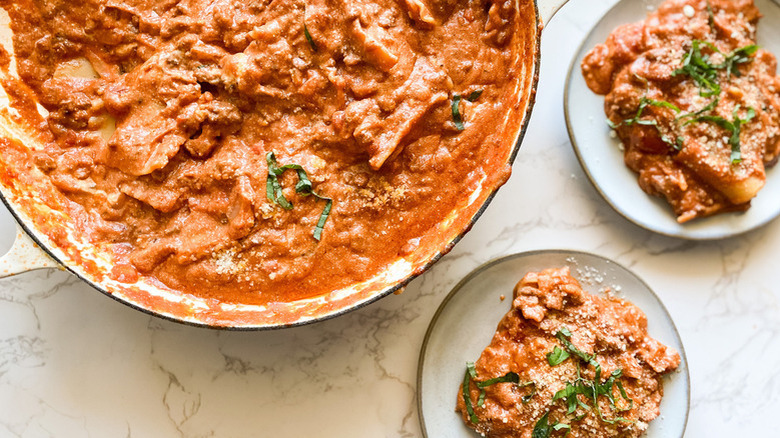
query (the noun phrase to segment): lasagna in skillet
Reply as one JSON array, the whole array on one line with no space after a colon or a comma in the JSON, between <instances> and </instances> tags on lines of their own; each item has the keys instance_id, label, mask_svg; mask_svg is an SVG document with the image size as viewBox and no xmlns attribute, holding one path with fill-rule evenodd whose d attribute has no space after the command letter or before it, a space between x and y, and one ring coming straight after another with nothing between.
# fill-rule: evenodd
<instances>
[{"instance_id":1,"label":"lasagna in skillet","mask_svg":"<svg viewBox=\"0 0 780 438\"><path fill-rule=\"evenodd\" d=\"M218 302L265 305L314 297L375 278L401 258L418 267L447 250L459 233L466 229L489 195L509 177L512 152L532 93L534 59L539 31L533 1L478 0L358 0L354 1L296 0L0 0L13 32L13 53L2 52L3 84L18 119L34 129L40 144L27 149L6 138L0 144L5 163L31 161L62 196L61 205L84 240L112 255L112 279L131 283L143 277L164 288Z\"/></svg>"}]
</instances>

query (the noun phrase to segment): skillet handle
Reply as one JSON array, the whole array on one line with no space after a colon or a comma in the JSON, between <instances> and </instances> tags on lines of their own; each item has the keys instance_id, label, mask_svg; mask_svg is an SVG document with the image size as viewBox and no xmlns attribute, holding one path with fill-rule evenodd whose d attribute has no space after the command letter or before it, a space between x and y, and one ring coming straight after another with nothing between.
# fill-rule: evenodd
<instances>
[{"instance_id":1,"label":"skillet handle","mask_svg":"<svg viewBox=\"0 0 780 438\"><path fill-rule=\"evenodd\" d=\"M569 1L567 0L537 0L537 4L539 12L539 18L545 27L547 25L557 11L564 5Z\"/></svg>"},{"instance_id":2,"label":"skillet handle","mask_svg":"<svg viewBox=\"0 0 780 438\"><path fill-rule=\"evenodd\" d=\"M16 224L16 238L10 250L0 258L0 278L10 277L18 274L39 269L52 268L57 268L61 266L56 262L45 252Z\"/></svg>"}]
</instances>

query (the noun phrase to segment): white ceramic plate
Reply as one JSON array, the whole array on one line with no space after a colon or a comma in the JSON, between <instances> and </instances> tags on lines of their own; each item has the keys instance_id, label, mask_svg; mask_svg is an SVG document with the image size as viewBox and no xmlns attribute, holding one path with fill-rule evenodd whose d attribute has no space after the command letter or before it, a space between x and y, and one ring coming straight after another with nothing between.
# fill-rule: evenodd
<instances>
[{"instance_id":1,"label":"white ceramic plate","mask_svg":"<svg viewBox=\"0 0 780 438\"><path fill-rule=\"evenodd\" d=\"M636 174L625 166L619 140L611 138L603 107L605 98L589 90L581 74L580 64L587 52L596 45L604 42L611 31L621 24L640 21L646 17L648 9L660 4L661 0L625 0L620 2L603 17L587 36L574 59L569 71L564 98L565 115L571 141L584 170L596 188L610 205L619 213L641 227L664 235L695 240L721 239L743 233L766 224L780 214L780 166L768 170L766 185L752 202L751 207L747 212L721 214L683 224L677 223L671 208L664 199L647 195L639 187ZM758 44L780 56L780 7L769 0L755 0L756 4L764 15L758 26Z\"/></svg>"},{"instance_id":2,"label":"white ceramic plate","mask_svg":"<svg viewBox=\"0 0 780 438\"><path fill-rule=\"evenodd\" d=\"M678 370L664 378L664 397L661 404L659 417L651 423L646 438L679 438L683 436L689 411L690 381L686 357L679 335L667 311L659 299L643 281L622 266L601 257L581 252L552 250L521 253L494 260L476 269L457 285L440 306L430 325L424 341L418 367L418 410L424 437L473 438L477 436L471 429L467 428L455 408L459 388L467 362L474 362L491 340L499 322L511 307L513 287L528 272L550 268L568 266L587 292L598 293L607 287L620 291L617 295L630 301L643 310L648 318L648 328L650 335L681 353L681 362ZM502 302L500 295L507 297Z\"/></svg>"}]
</instances>

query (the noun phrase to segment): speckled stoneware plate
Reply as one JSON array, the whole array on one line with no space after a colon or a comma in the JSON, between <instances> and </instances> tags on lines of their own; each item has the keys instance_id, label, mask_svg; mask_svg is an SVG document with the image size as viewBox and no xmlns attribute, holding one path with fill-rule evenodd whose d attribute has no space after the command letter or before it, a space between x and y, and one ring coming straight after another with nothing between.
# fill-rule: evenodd
<instances>
[{"instance_id":1,"label":"speckled stoneware plate","mask_svg":"<svg viewBox=\"0 0 780 438\"><path fill-rule=\"evenodd\" d=\"M643 310L648 318L648 328L650 335L681 353L681 363L679 369L664 378L664 396L660 409L662 414L650 424L646 438L679 438L683 436L688 416L690 391L690 380L687 362L681 339L669 314L660 300L648 286L633 273L614 262L598 256L581 252L551 250L521 253L494 260L478 268L461 281L446 298L437 311L427 331L418 365L418 410L424 437L472 438L478 436L465 425L454 409L467 362L474 362L490 342L499 322L511 307L513 287L527 272L566 266L589 293L601 293L606 287L618 291L616 295L633 303ZM506 297L502 302L501 295Z\"/></svg>"},{"instance_id":2,"label":"speckled stoneware plate","mask_svg":"<svg viewBox=\"0 0 780 438\"><path fill-rule=\"evenodd\" d=\"M603 17L587 36L575 57L569 71L564 98L564 106L569 135L582 167L596 188L604 198L617 212L641 227L664 235L694 240L720 239L740 234L764 225L780 214L780 166L768 170L766 185L752 202L751 208L746 212L721 214L683 224L677 223L671 208L663 199L645 194L639 187L636 174L625 166L619 140L611 138L603 108L604 97L596 94L589 90L581 74L580 64L587 52L597 44L604 42L611 31L619 25L644 19L649 10L654 10L661 0L625 0L620 2ZM756 4L764 16L758 26L758 43L775 54L780 56L780 7L770 0L755 0Z\"/></svg>"}]
</instances>

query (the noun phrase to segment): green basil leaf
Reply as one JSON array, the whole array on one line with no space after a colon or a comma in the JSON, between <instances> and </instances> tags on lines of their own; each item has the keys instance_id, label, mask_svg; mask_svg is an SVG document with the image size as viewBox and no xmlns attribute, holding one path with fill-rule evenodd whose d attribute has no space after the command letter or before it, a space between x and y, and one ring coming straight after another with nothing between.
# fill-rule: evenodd
<instances>
[{"instance_id":1,"label":"green basil leaf","mask_svg":"<svg viewBox=\"0 0 780 438\"><path fill-rule=\"evenodd\" d=\"M593 360L595 355L588 354L583 352L576 347L570 340L572 335L570 331L564 327L555 334L558 339L570 353L578 357L585 362L597 367L599 365ZM566 330L564 333L564 329Z\"/></svg>"},{"instance_id":2,"label":"green basil leaf","mask_svg":"<svg viewBox=\"0 0 780 438\"><path fill-rule=\"evenodd\" d=\"M754 44L755 45L750 45L736 49L728 54L723 62L720 66L731 74L737 77L741 77L741 72L739 72L738 67L741 64L747 63L752 61L752 59L760 47Z\"/></svg>"},{"instance_id":3,"label":"green basil leaf","mask_svg":"<svg viewBox=\"0 0 780 438\"><path fill-rule=\"evenodd\" d=\"M318 48L311 35L305 22L304 20L304 34L305 38L314 52L318 52Z\"/></svg>"},{"instance_id":4,"label":"green basil leaf","mask_svg":"<svg viewBox=\"0 0 780 438\"><path fill-rule=\"evenodd\" d=\"M484 388L495 384L502 383L512 383L519 384L519 375L513 372L510 372L503 376L490 379L483 382L478 382L477 385L480 388Z\"/></svg>"},{"instance_id":5,"label":"green basil leaf","mask_svg":"<svg viewBox=\"0 0 780 438\"><path fill-rule=\"evenodd\" d=\"M719 96L721 88L718 82L718 70L724 70L729 74L737 77L741 76L737 66L746 63L751 62L759 47L755 44L736 49L727 54L723 54L714 44L699 40L693 40L689 51L682 57L681 67L673 72L673 76L684 75L691 77L700 89L700 95L704 97ZM719 64L713 64L708 55L702 54L702 47L706 47L713 52L724 56L724 61ZM708 3L708 11L710 18L710 25L714 26L714 16L710 5Z\"/></svg>"},{"instance_id":6,"label":"green basil leaf","mask_svg":"<svg viewBox=\"0 0 780 438\"><path fill-rule=\"evenodd\" d=\"M678 136L673 146L673 147L676 151L680 151L683 149L684 145L684 137L680 136Z\"/></svg>"},{"instance_id":7,"label":"green basil leaf","mask_svg":"<svg viewBox=\"0 0 780 438\"><path fill-rule=\"evenodd\" d=\"M645 110L648 106L652 106L669 109L677 113L681 112L680 108L670 102L651 99L643 96L640 101L637 111L634 117L623 121L622 124L629 126L634 124L643 125L657 125L656 120L645 120L641 119ZM616 125L612 128L614 129L620 125Z\"/></svg>"},{"instance_id":8,"label":"green basil leaf","mask_svg":"<svg viewBox=\"0 0 780 438\"><path fill-rule=\"evenodd\" d=\"M579 406L586 410L595 410L600 420L606 423L613 424L617 422L628 422L632 421L621 416L614 419L608 419L604 416L599 404L599 397L606 397L613 411L625 411L633 408L633 401L628 396L619 379L624 375L622 369L614 369L606 380L602 382L602 369L599 363L595 360L595 356L583 352L571 343L571 333L566 327L562 327L555 335L565 348L574 357L588 365L592 365L595 370L594 380L583 378L580 372L579 362L575 362L577 366L577 377L574 381L566 382L565 387L553 394L552 403L563 400L566 406L566 415L570 416L574 414ZM617 409L613 388L617 385L621 397L629 403L629 409ZM577 416L574 421L580 420L583 416ZM588 401L590 405L584 401Z\"/></svg>"},{"instance_id":9,"label":"green basil leaf","mask_svg":"<svg viewBox=\"0 0 780 438\"><path fill-rule=\"evenodd\" d=\"M284 197L281 185L278 180L278 176L282 174L284 170L278 167L278 165L274 152L269 152L266 157L268 168L268 172L266 184L266 194L269 201L278 205L285 209L292 209L293 205Z\"/></svg>"},{"instance_id":10,"label":"green basil leaf","mask_svg":"<svg viewBox=\"0 0 780 438\"><path fill-rule=\"evenodd\" d=\"M658 126L657 122L654 120L639 120L635 122L637 125L650 126Z\"/></svg>"},{"instance_id":11,"label":"green basil leaf","mask_svg":"<svg viewBox=\"0 0 780 438\"><path fill-rule=\"evenodd\" d=\"M707 4L708 19L708 23L710 28L712 32L715 32L715 19L713 9L711 5L710 0L707 0L706 4Z\"/></svg>"},{"instance_id":12,"label":"green basil leaf","mask_svg":"<svg viewBox=\"0 0 780 438\"><path fill-rule=\"evenodd\" d=\"M619 390L620 394L623 399L629 403L629 407L624 410L629 410L633 409L633 401L627 394L623 386L621 381L617 381L616 384Z\"/></svg>"},{"instance_id":13,"label":"green basil leaf","mask_svg":"<svg viewBox=\"0 0 780 438\"><path fill-rule=\"evenodd\" d=\"M477 407L482 407L484 404L486 393L483 389L480 389L480 391L477 403Z\"/></svg>"},{"instance_id":14,"label":"green basil leaf","mask_svg":"<svg viewBox=\"0 0 780 438\"><path fill-rule=\"evenodd\" d=\"M288 164L283 166L279 166L273 151L267 153L266 158L268 169L268 173L266 183L266 196L269 201L278 205L285 209L293 209L293 204L284 196L282 187L279 178L285 171L290 170L296 171L298 178L295 188L296 192L303 196L314 196L319 199L326 201L326 205L321 214L315 227L313 234L313 238L319 242L321 240L325 225L332 210L333 200L322 196L314 192L312 183L302 166L295 164Z\"/></svg>"},{"instance_id":15,"label":"green basil leaf","mask_svg":"<svg viewBox=\"0 0 780 438\"><path fill-rule=\"evenodd\" d=\"M548 423L549 412L547 412L537 421L532 432L532 438L549 438L553 430Z\"/></svg>"},{"instance_id":16,"label":"green basil leaf","mask_svg":"<svg viewBox=\"0 0 780 438\"><path fill-rule=\"evenodd\" d=\"M472 379L477 379L477 374L475 366L475 363L471 362L467 362L467 370L469 373Z\"/></svg>"},{"instance_id":17,"label":"green basil leaf","mask_svg":"<svg viewBox=\"0 0 780 438\"><path fill-rule=\"evenodd\" d=\"M548 362L550 366L556 366L560 364L569 358L570 354L566 351L561 349L557 346L555 346L553 352L547 353L546 357Z\"/></svg>"},{"instance_id":18,"label":"green basil leaf","mask_svg":"<svg viewBox=\"0 0 780 438\"><path fill-rule=\"evenodd\" d=\"M683 124L687 125L696 121L696 118L707 112L714 110L717 106L719 102L719 97L716 97L707 105L701 109L695 112L691 113L687 113L678 117L676 120L681 121L685 119L690 119Z\"/></svg>"},{"instance_id":19,"label":"green basil leaf","mask_svg":"<svg viewBox=\"0 0 780 438\"><path fill-rule=\"evenodd\" d=\"M701 50L702 46L707 47L717 53L721 53L713 44L698 40L693 40L691 44L691 49L682 57L682 66L673 72L673 76L684 75L691 77L700 89L700 95L707 97L720 94L721 89L717 81L717 67L710 62L709 56L702 54Z\"/></svg>"},{"instance_id":20,"label":"green basil leaf","mask_svg":"<svg viewBox=\"0 0 780 438\"><path fill-rule=\"evenodd\" d=\"M529 394L522 397L521 400L523 404L526 404L530 402L535 395L537 391L536 384L533 382L528 382L520 385L522 387L532 386L532 390Z\"/></svg>"},{"instance_id":21,"label":"green basil leaf","mask_svg":"<svg viewBox=\"0 0 780 438\"><path fill-rule=\"evenodd\" d=\"M475 413L470 395L470 386L471 376L470 371L467 367L464 377L462 385L462 395L467 413L468 416L471 423L478 424L479 420Z\"/></svg>"},{"instance_id":22,"label":"green basil leaf","mask_svg":"<svg viewBox=\"0 0 780 438\"><path fill-rule=\"evenodd\" d=\"M465 128L460 110L460 103L462 98L459 94L455 94L452 99L451 109L452 113L453 121L457 130L462 132Z\"/></svg>"},{"instance_id":23,"label":"green basil leaf","mask_svg":"<svg viewBox=\"0 0 780 438\"><path fill-rule=\"evenodd\" d=\"M722 128L730 133L729 142L731 153L730 157L732 164L737 164L742 161L740 137L741 133L741 129L743 125L752 121L756 115L756 111L750 107L746 110L746 115L744 120L739 117L740 104L733 109L733 122L722 117L710 115L699 116L691 119L694 122L701 122L712 123Z\"/></svg>"},{"instance_id":24,"label":"green basil leaf","mask_svg":"<svg viewBox=\"0 0 780 438\"><path fill-rule=\"evenodd\" d=\"M482 89L478 89L469 94L466 98L469 102L474 102L479 99L479 98L482 94L484 90Z\"/></svg>"},{"instance_id":25,"label":"green basil leaf","mask_svg":"<svg viewBox=\"0 0 780 438\"><path fill-rule=\"evenodd\" d=\"M311 195L313 187L311 182L308 177L306 172L302 169L296 169L299 180L295 187L295 191L305 196Z\"/></svg>"},{"instance_id":26,"label":"green basil leaf","mask_svg":"<svg viewBox=\"0 0 780 438\"><path fill-rule=\"evenodd\" d=\"M652 100L654 99L644 98L647 100L648 104L653 106L670 109L677 113L681 112L680 108L670 102L666 101Z\"/></svg>"},{"instance_id":27,"label":"green basil leaf","mask_svg":"<svg viewBox=\"0 0 780 438\"><path fill-rule=\"evenodd\" d=\"M316 196L321 199L326 201L326 205L321 214L317 224L314 231L313 236L317 241L321 241L323 231L332 209L333 204L333 200L329 198L325 198L318 195Z\"/></svg>"}]
</instances>

